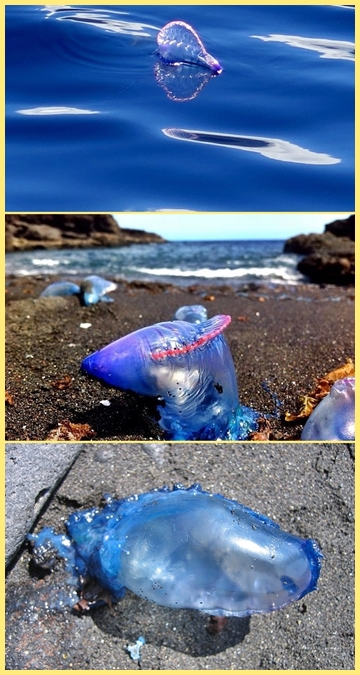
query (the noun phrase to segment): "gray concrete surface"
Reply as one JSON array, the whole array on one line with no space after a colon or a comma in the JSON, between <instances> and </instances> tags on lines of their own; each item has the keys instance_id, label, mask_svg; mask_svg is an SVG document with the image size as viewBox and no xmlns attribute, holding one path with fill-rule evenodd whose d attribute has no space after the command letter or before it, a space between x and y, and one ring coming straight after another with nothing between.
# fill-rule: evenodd
<instances>
[{"instance_id":1,"label":"gray concrete surface","mask_svg":"<svg viewBox=\"0 0 360 675\"><path fill-rule=\"evenodd\" d=\"M81 450L81 444L60 444L56 446L50 443L36 444L18 444L8 443L6 447L6 520L5 545L5 562L7 566L24 540L42 509L51 496L54 490Z\"/></svg>"},{"instance_id":2,"label":"gray concrete surface","mask_svg":"<svg viewBox=\"0 0 360 675\"><path fill-rule=\"evenodd\" d=\"M65 518L76 509L98 504L105 492L119 497L178 482L187 486L199 481L204 489L219 492L269 516L284 529L297 535L317 539L325 557L317 590L279 611L241 619L231 618L224 631L214 637L206 632L208 617L194 610L173 610L155 605L128 592L123 600L111 608L104 606L80 616L70 611L48 611L46 604L65 583L62 568L43 578L33 569L27 544L9 572L6 583L7 609L7 669L98 670L156 669L165 670L303 669L354 669L354 448L353 444L254 443L212 444L111 443L83 444L80 455L55 493L36 525L36 531L47 525L63 532ZM141 635L145 636L141 662L132 661L125 648Z\"/></svg>"}]
</instances>

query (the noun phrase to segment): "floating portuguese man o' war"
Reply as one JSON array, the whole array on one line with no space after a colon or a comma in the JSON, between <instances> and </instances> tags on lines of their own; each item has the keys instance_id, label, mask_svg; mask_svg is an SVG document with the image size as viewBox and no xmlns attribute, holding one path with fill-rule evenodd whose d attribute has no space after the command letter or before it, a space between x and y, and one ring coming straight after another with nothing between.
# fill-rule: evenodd
<instances>
[{"instance_id":1,"label":"floating portuguese man o' war","mask_svg":"<svg viewBox=\"0 0 360 675\"><path fill-rule=\"evenodd\" d=\"M178 320L160 323L140 329L117 340L85 358L81 367L88 373L115 387L140 394L159 398L161 403L158 407L159 425L172 440L213 440L217 439L244 440L249 434L257 429L257 423L260 413L239 404L235 367L228 345L222 333L231 321L231 316L219 315L207 320L194 323L184 320ZM205 315L198 310L189 309L192 319L196 321ZM186 315L186 308L181 308L182 315Z\"/></svg>"},{"instance_id":2,"label":"floating portuguese man o' war","mask_svg":"<svg viewBox=\"0 0 360 675\"><path fill-rule=\"evenodd\" d=\"M205 47L201 40L193 28L188 24L182 21L172 21L165 25L159 32L157 36L158 54L165 63L176 65L182 63L186 63L201 66L209 69L215 73L222 73L222 68L218 61L206 51Z\"/></svg>"},{"instance_id":3,"label":"floating portuguese man o' war","mask_svg":"<svg viewBox=\"0 0 360 675\"><path fill-rule=\"evenodd\" d=\"M68 535L57 535L51 528L46 528L37 535L28 535L34 547L35 561L43 562L56 557L64 558L73 584L81 587L80 577L93 579L116 601L123 597L127 589L144 598L166 607L195 609L216 616L235 616L240 617L277 610L315 590L320 573L322 555L316 542L287 533L267 517L221 495L204 491L198 483L186 488L179 484L171 490L167 487L117 500L109 499L103 509L93 508L73 513L66 523Z\"/></svg>"}]
</instances>

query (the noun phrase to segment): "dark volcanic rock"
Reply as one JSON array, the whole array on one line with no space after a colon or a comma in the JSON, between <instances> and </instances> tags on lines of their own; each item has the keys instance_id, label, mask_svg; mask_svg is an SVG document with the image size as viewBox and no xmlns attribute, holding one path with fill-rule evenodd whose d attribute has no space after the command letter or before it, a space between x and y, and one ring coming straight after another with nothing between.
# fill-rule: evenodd
<instances>
[{"instance_id":1,"label":"dark volcanic rock","mask_svg":"<svg viewBox=\"0 0 360 675\"><path fill-rule=\"evenodd\" d=\"M329 232L338 237L346 237L355 242L355 215L351 215L346 219L340 219L333 222L325 226L325 233Z\"/></svg>"},{"instance_id":2,"label":"dark volcanic rock","mask_svg":"<svg viewBox=\"0 0 360 675\"><path fill-rule=\"evenodd\" d=\"M321 283L341 285L355 285L355 255L344 257L333 255L321 255L313 254L306 257L299 262L297 268L303 274L309 277L312 282L317 283Z\"/></svg>"},{"instance_id":3,"label":"dark volcanic rock","mask_svg":"<svg viewBox=\"0 0 360 675\"><path fill-rule=\"evenodd\" d=\"M346 256L355 252L354 246L355 234L355 216L351 215L346 219L340 220L340 219L326 225L325 230L323 234L302 234L289 238L284 245L284 253L293 253L306 255L319 252L332 254L340 256Z\"/></svg>"},{"instance_id":4,"label":"dark volcanic rock","mask_svg":"<svg viewBox=\"0 0 360 675\"><path fill-rule=\"evenodd\" d=\"M325 232L321 234L298 235L287 240L284 246L284 252L307 255L298 264L297 269L314 283L329 283L339 285L353 285L355 281L355 216L351 215L347 219L337 220L325 226Z\"/></svg>"},{"instance_id":5,"label":"dark volcanic rock","mask_svg":"<svg viewBox=\"0 0 360 675\"><path fill-rule=\"evenodd\" d=\"M74 214L12 214L5 217L5 241L6 251L16 251L40 249L80 248L99 247L112 247L128 245L135 243L160 243L164 241L159 235L138 230L134 230L120 227L112 216L104 214Z\"/></svg>"},{"instance_id":6,"label":"dark volcanic rock","mask_svg":"<svg viewBox=\"0 0 360 675\"><path fill-rule=\"evenodd\" d=\"M315 253L325 253L339 255L346 255L354 253L354 242L349 238L337 236L329 232L322 234L318 234L298 235L287 240L284 246L284 252L289 253L293 253L305 255Z\"/></svg>"},{"instance_id":7,"label":"dark volcanic rock","mask_svg":"<svg viewBox=\"0 0 360 675\"><path fill-rule=\"evenodd\" d=\"M10 562L20 546L61 479L69 469L83 447L81 443L71 444L60 444L46 443L37 446L26 444L7 444L5 452L6 468L6 512L5 561L6 565Z\"/></svg>"}]
</instances>

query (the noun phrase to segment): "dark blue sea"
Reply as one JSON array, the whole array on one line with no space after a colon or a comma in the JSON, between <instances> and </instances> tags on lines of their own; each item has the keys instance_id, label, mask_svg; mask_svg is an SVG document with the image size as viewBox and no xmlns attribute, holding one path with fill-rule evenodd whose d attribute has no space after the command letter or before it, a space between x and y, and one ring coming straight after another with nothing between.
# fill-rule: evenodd
<instances>
[{"instance_id":1,"label":"dark blue sea","mask_svg":"<svg viewBox=\"0 0 360 675\"><path fill-rule=\"evenodd\" d=\"M354 211L354 8L341 6L273 5L93 6L73 5L34 6L16 5L6 7L6 211L153 211L163 209L208 211ZM216 75L198 65L165 65L156 54L158 30L171 20L184 20L196 30L208 51L220 62L224 72Z\"/></svg>"},{"instance_id":2,"label":"dark blue sea","mask_svg":"<svg viewBox=\"0 0 360 675\"><path fill-rule=\"evenodd\" d=\"M6 254L6 271L8 275L22 276L33 275L55 275L68 278L85 276L92 274L128 281L137 280L166 282L184 286L196 283L238 285L250 283L295 285L306 280L295 268L300 256L283 253L284 241L258 241L203 241L169 242L161 244L132 245L127 247L111 248L74 249L47 251L41 250L10 253Z\"/></svg>"}]
</instances>

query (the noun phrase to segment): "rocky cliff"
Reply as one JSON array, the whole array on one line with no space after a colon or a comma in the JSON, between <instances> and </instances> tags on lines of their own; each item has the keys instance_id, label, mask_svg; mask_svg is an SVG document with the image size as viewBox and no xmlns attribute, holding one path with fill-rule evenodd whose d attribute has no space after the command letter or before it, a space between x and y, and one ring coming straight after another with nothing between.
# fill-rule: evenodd
<instances>
[{"instance_id":1,"label":"rocky cliff","mask_svg":"<svg viewBox=\"0 0 360 675\"><path fill-rule=\"evenodd\" d=\"M355 285L355 216L351 215L346 219L333 221L325 226L325 230L323 234L298 235L287 240L284 246L284 252L305 255L299 262L297 267L300 272L308 277L313 283L327 283L339 285Z\"/></svg>"},{"instance_id":2,"label":"rocky cliff","mask_svg":"<svg viewBox=\"0 0 360 675\"><path fill-rule=\"evenodd\" d=\"M99 247L112 247L128 245L136 243L160 243L166 241L156 234L120 227L111 215L97 214L39 214L13 214L5 216L5 247L7 252L40 249L80 248Z\"/></svg>"}]
</instances>

